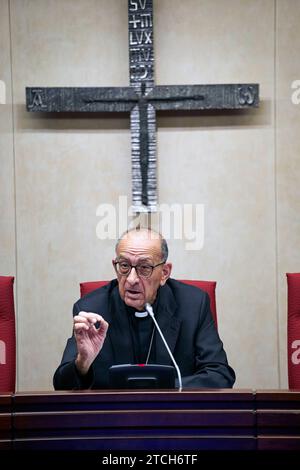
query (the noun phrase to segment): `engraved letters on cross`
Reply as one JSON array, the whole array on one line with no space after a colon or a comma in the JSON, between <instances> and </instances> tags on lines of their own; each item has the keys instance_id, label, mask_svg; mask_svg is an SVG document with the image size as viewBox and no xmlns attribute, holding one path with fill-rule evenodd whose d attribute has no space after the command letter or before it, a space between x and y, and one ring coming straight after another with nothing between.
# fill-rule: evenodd
<instances>
[{"instance_id":1,"label":"engraved letters on cross","mask_svg":"<svg viewBox=\"0 0 300 470\"><path fill-rule=\"evenodd\" d=\"M154 79L153 22L152 0L128 0L129 51L130 87L51 87L26 87L26 102L27 110L33 112L82 112L86 113L101 112L130 112L131 130L132 192L132 202L133 210L137 212L150 212L156 210L157 200L156 157L156 111L163 110L226 110L257 107L259 102L259 84L192 85L175 85L155 86Z\"/></svg>"}]
</instances>

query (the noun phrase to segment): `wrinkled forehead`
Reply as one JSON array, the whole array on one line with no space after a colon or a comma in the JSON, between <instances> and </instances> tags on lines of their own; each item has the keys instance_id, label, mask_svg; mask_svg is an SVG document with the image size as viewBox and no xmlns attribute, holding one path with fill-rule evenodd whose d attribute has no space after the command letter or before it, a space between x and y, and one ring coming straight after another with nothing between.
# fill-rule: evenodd
<instances>
[{"instance_id":1,"label":"wrinkled forehead","mask_svg":"<svg viewBox=\"0 0 300 470\"><path fill-rule=\"evenodd\" d=\"M154 232L144 231L135 231L128 233L121 239L117 248L117 256L125 256L144 257L148 257L154 259L160 259L162 255L161 250L161 240L160 235Z\"/></svg>"}]
</instances>

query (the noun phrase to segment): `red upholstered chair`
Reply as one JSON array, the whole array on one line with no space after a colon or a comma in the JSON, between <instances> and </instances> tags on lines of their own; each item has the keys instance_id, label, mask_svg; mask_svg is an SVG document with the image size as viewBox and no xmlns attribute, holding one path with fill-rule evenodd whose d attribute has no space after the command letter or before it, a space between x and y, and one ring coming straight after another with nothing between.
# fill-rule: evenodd
<instances>
[{"instance_id":1,"label":"red upholstered chair","mask_svg":"<svg viewBox=\"0 0 300 470\"><path fill-rule=\"evenodd\" d=\"M217 328L217 321L216 300L215 296L216 282L212 281L188 280L181 280L181 282L188 284L193 285L203 290L209 294L210 299L210 303L212 315ZM80 289L81 297L98 288L102 287L110 281L93 281L91 282L86 282L80 283Z\"/></svg>"},{"instance_id":2,"label":"red upholstered chair","mask_svg":"<svg viewBox=\"0 0 300 470\"><path fill-rule=\"evenodd\" d=\"M288 332L287 344L288 350L288 373L289 389L300 389L300 273L287 273L288 299L288 320L287 318Z\"/></svg>"},{"instance_id":3,"label":"red upholstered chair","mask_svg":"<svg viewBox=\"0 0 300 470\"><path fill-rule=\"evenodd\" d=\"M86 282L80 283L80 292L81 298L94 290L104 286L110 282L111 281L88 281L90 282Z\"/></svg>"},{"instance_id":4,"label":"red upholstered chair","mask_svg":"<svg viewBox=\"0 0 300 470\"><path fill-rule=\"evenodd\" d=\"M14 304L13 289L14 277L0 276L0 392L15 392L16 354L15 318Z\"/></svg>"}]
</instances>

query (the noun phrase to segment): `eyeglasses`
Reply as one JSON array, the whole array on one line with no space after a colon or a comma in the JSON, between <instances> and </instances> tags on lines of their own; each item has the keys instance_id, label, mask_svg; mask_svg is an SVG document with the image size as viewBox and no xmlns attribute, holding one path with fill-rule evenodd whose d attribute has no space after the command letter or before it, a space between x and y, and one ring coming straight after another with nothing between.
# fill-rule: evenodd
<instances>
[{"instance_id":1,"label":"eyeglasses","mask_svg":"<svg viewBox=\"0 0 300 470\"><path fill-rule=\"evenodd\" d=\"M127 261L114 261L113 263L117 274L119 274L122 276L128 276L134 267L138 276L143 278L147 278L151 277L152 274L154 269L159 266L165 264L165 261L162 262L155 265L151 265L144 263L139 263L136 265L132 265Z\"/></svg>"}]
</instances>

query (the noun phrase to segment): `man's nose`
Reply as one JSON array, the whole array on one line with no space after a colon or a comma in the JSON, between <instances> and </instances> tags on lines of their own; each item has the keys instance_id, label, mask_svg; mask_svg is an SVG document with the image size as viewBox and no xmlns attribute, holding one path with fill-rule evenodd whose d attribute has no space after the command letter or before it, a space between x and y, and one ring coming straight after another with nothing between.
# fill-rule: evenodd
<instances>
[{"instance_id":1,"label":"man's nose","mask_svg":"<svg viewBox=\"0 0 300 470\"><path fill-rule=\"evenodd\" d=\"M128 276L127 277L127 281L129 281L131 283L135 283L139 281L139 278L137 274L136 269L135 267L132 267L130 272Z\"/></svg>"}]
</instances>

